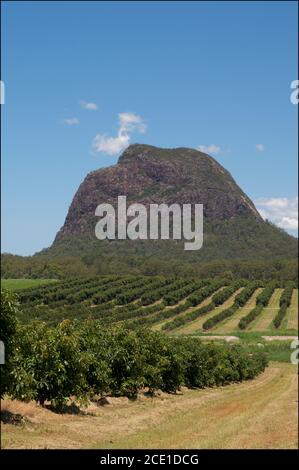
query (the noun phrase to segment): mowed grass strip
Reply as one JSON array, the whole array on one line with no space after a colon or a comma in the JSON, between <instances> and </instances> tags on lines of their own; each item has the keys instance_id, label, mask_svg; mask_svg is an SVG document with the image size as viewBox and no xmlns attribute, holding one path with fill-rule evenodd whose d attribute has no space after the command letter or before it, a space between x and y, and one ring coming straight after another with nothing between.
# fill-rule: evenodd
<instances>
[{"instance_id":1,"label":"mowed grass strip","mask_svg":"<svg viewBox=\"0 0 299 470\"><path fill-rule=\"evenodd\" d=\"M29 279L22 278L18 279L1 279L1 288L9 290L16 291L24 289L33 287L37 287L55 282L56 282L56 279Z\"/></svg>"},{"instance_id":2,"label":"mowed grass strip","mask_svg":"<svg viewBox=\"0 0 299 470\"><path fill-rule=\"evenodd\" d=\"M257 319L250 324L247 329L257 331L264 331L270 328L271 325L274 318L278 312L279 308L279 301L282 293L284 289L277 288L273 293L268 305L268 306L263 309L260 315Z\"/></svg>"},{"instance_id":3,"label":"mowed grass strip","mask_svg":"<svg viewBox=\"0 0 299 470\"><path fill-rule=\"evenodd\" d=\"M292 297L291 304L287 312L287 319L286 317L287 324L287 328L289 329L293 329L298 330L298 289L294 289L293 292Z\"/></svg>"},{"instance_id":4,"label":"mowed grass strip","mask_svg":"<svg viewBox=\"0 0 299 470\"><path fill-rule=\"evenodd\" d=\"M190 334L194 333L198 331L203 331L202 328L203 323L208 319L212 317L216 314L221 312L221 311L226 309L233 305L235 297L243 290L243 286L242 288L238 289L234 294L221 305L217 307L213 310L207 314L200 317L193 321L188 323L177 329L173 330L173 334ZM214 332L216 330L210 329ZM211 301L212 295L210 299Z\"/></svg>"},{"instance_id":5,"label":"mowed grass strip","mask_svg":"<svg viewBox=\"0 0 299 470\"><path fill-rule=\"evenodd\" d=\"M93 405L86 409L87 414L57 414L31 403L12 401L3 405L2 410L8 408L9 412L19 413L27 418L24 425L2 424L1 433L2 448L120 448L180 448L184 449L205 448L219 449L224 448L250 449L257 448L298 448L297 381L297 368L290 364L271 363L264 373L254 380L213 389L195 390L188 390L176 395L163 394L155 399L142 397L134 401L123 399L115 399L111 405L101 406Z\"/></svg>"},{"instance_id":6,"label":"mowed grass strip","mask_svg":"<svg viewBox=\"0 0 299 470\"><path fill-rule=\"evenodd\" d=\"M266 448L297 448L298 442L297 390L296 367L288 364L285 369L280 366L270 368L260 377L251 383L234 386L211 392L203 391L190 392L178 403L167 403L167 416L159 422L149 421L146 429L138 431L113 442L111 448L198 448L225 449L232 448L243 449ZM97 442L92 447L98 447Z\"/></svg>"},{"instance_id":7,"label":"mowed grass strip","mask_svg":"<svg viewBox=\"0 0 299 470\"><path fill-rule=\"evenodd\" d=\"M238 325L241 318L246 315L255 307L256 303L256 299L258 295L262 292L263 288L258 288L249 299L243 307L236 311L236 313L221 324L217 325L213 332L219 334L226 334L231 333L235 331L239 331Z\"/></svg>"}]
</instances>

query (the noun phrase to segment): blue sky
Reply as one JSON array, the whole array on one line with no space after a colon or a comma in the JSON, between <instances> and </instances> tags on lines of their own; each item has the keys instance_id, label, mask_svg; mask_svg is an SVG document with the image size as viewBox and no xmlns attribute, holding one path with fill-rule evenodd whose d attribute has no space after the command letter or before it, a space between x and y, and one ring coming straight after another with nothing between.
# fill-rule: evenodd
<instances>
[{"instance_id":1,"label":"blue sky","mask_svg":"<svg viewBox=\"0 0 299 470\"><path fill-rule=\"evenodd\" d=\"M296 233L297 159L297 106L290 103L290 83L297 78L297 31L295 2L28 2L4 2L2 8L2 79L5 83L5 104L1 106L2 120L2 251L28 255L50 245L57 231L63 223L74 193L88 172L115 163L119 155L118 151L130 142L140 142L165 147L183 146L206 149L231 172L238 184L257 204L262 213L292 233Z\"/></svg>"}]
</instances>

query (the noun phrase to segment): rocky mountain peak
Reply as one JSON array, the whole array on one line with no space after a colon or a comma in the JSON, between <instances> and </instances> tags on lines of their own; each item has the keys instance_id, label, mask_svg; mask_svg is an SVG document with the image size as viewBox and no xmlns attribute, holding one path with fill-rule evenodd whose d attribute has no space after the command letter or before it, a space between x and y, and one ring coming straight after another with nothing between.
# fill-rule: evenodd
<instances>
[{"instance_id":1,"label":"rocky mountain peak","mask_svg":"<svg viewBox=\"0 0 299 470\"><path fill-rule=\"evenodd\" d=\"M129 202L137 202L147 205L151 203L167 203L191 204L200 203L204 205L204 215L207 220L225 220L244 215L262 220L253 203L239 187L228 171L223 168L214 158L195 149L184 148L166 149L140 144L133 144L128 147L120 157L116 165L94 171L88 175L80 186L72 202L64 225L57 235L56 240L60 240L65 236L84 235L92 232L95 221L95 208L102 203L116 203L118 195L126 195Z\"/></svg>"}]
</instances>

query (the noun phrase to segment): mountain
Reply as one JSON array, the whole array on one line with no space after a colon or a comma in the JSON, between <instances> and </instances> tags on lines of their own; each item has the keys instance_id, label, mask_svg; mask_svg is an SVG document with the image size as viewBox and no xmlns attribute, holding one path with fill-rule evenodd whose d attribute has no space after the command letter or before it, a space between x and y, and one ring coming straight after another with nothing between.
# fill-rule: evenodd
<instances>
[{"instance_id":1,"label":"mountain","mask_svg":"<svg viewBox=\"0 0 299 470\"><path fill-rule=\"evenodd\" d=\"M191 204L200 203L204 205L204 215L207 220L230 220L235 217L242 216L249 217L262 223L261 217L248 197L241 190L227 171L211 157L194 149L183 148L171 149L161 149L146 145L135 144L127 148L116 165L89 173L80 186L73 200L63 226L56 236L54 244L58 243L66 237L93 235L95 222L95 209L99 203L110 203L116 206L118 195L126 195L128 203L137 202L147 205L151 203L167 203Z\"/></svg>"},{"instance_id":2,"label":"mountain","mask_svg":"<svg viewBox=\"0 0 299 470\"><path fill-rule=\"evenodd\" d=\"M225 261L229 263L249 260L267 261L293 259L297 254L297 244L296 239L272 224L263 220L252 202L236 183L228 171L209 155L193 149L186 148L164 149L147 145L135 144L128 147L120 157L116 165L94 171L88 174L80 186L73 199L63 226L56 235L53 245L39 254L48 257L71 256L80 257L86 266L96 267L96 272L138 271L138 267L148 266L150 272L164 271L168 269L176 271L185 268L196 272L202 263ZM147 206L151 203L204 204L204 240L202 249L195 251L183 251L183 241L165 240L98 240L95 236L95 226L99 218L95 216L95 208L102 203L109 203L117 208L117 198L121 195L127 195L127 205L137 202Z\"/></svg>"}]
</instances>

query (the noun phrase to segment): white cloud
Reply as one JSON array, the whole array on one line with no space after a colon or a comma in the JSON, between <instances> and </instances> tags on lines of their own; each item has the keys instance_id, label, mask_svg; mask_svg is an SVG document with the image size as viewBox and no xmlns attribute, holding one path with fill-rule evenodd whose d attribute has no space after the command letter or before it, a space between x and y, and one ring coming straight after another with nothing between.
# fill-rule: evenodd
<instances>
[{"instance_id":1,"label":"white cloud","mask_svg":"<svg viewBox=\"0 0 299 470\"><path fill-rule=\"evenodd\" d=\"M145 133L147 128L147 127L143 120L140 116L133 113L119 113L120 132L132 132L136 129L137 131L141 133Z\"/></svg>"},{"instance_id":2,"label":"white cloud","mask_svg":"<svg viewBox=\"0 0 299 470\"><path fill-rule=\"evenodd\" d=\"M73 125L77 125L79 124L79 120L77 118L73 117L74 118L67 118L62 121L67 125L71 126Z\"/></svg>"},{"instance_id":3,"label":"white cloud","mask_svg":"<svg viewBox=\"0 0 299 470\"><path fill-rule=\"evenodd\" d=\"M298 196L293 198L260 198L255 201L255 204L259 212L264 219L267 219L274 223L278 226L284 229L289 230L298 230Z\"/></svg>"},{"instance_id":4,"label":"white cloud","mask_svg":"<svg viewBox=\"0 0 299 470\"><path fill-rule=\"evenodd\" d=\"M98 110L98 105L95 103L91 102L87 102L83 100L81 100L80 103L81 107L87 110Z\"/></svg>"},{"instance_id":5,"label":"white cloud","mask_svg":"<svg viewBox=\"0 0 299 470\"><path fill-rule=\"evenodd\" d=\"M294 230L298 230L298 221L296 218L284 217L283 217L278 225L280 227L286 229Z\"/></svg>"},{"instance_id":6,"label":"white cloud","mask_svg":"<svg viewBox=\"0 0 299 470\"><path fill-rule=\"evenodd\" d=\"M221 153L221 147L218 146L214 144L211 144L207 146L205 145L200 145L196 148L200 151L204 153L217 155L220 151Z\"/></svg>"},{"instance_id":7,"label":"white cloud","mask_svg":"<svg viewBox=\"0 0 299 470\"><path fill-rule=\"evenodd\" d=\"M97 152L101 152L105 153L109 155L115 155L119 153L125 149L130 144L131 136L133 132L145 133L147 128L147 127L143 120L140 116L133 113L118 113L119 122L119 126L118 131L116 137L110 137L105 134L97 134L94 139L92 145L93 150Z\"/></svg>"},{"instance_id":8,"label":"white cloud","mask_svg":"<svg viewBox=\"0 0 299 470\"><path fill-rule=\"evenodd\" d=\"M256 147L255 145L257 151L262 152L266 149L265 148L263 144L259 143L260 144L256 144Z\"/></svg>"},{"instance_id":9,"label":"white cloud","mask_svg":"<svg viewBox=\"0 0 299 470\"><path fill-rule=\"evenodd\" d=\"M106 135L97 134L93 141L93 149L97 152L101 152L105 153L109 155L115 155L125 149L129 144L130 140L130 136L126 134L127 135L119 135L116 137L109 137Z\"/></svg>"}]
</instances>

